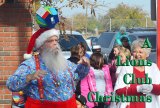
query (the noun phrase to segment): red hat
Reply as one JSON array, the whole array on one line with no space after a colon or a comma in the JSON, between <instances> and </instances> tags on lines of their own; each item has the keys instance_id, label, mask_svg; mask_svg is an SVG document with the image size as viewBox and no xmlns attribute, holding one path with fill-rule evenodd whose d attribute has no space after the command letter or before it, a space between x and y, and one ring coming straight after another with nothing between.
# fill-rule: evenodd
<instances>
[{"instance_id":1,"label":"red hat","mask_svg":"<svg viewBox=\"0 0 160 108\"><path fill-rule=\"evenodd\" d=\"M59 34L58 30L54 29L51 29L49 30L45 28L41 28L33 34L31 38L27 49L27 53L24 54L24 59L28 59L32 57L32 54L31 54L34 47L37 49L39 49L49 37L53 36L57 36L59 39Z\"/></svg>"}]
</instances>

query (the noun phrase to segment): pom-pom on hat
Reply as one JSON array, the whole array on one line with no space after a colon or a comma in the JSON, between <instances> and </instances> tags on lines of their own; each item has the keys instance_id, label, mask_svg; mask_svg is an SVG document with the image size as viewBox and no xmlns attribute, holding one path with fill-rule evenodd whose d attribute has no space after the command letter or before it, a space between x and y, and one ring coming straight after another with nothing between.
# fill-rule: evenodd
<instances>
[{"instance_id":1,"label":"pom-pom on hat","mask_svg":"<svg viewBox=\"0 0 160 108\"><path fill-rule=\"evenodd\" d=\"M32 54L31 54L34 47L37 49L39 49L44 43L47 39L53 36L57 36L59 39L59 31L55 29L51 29L49 30L45 28L41 28L33 34L29 42L28 48L27 49L27 53L24 54L24 59L28 59L32 57Z\"/></svg>"},{"instance_id":2,"label":"pom-pom on hat","mask_svg":"<svg viewBox=\"0 0 160 108\"><path fill-rule=\"evenodd\" d=\"M126 32L126 28L123 26L121 26L120 29L120 31L122 31Z\"/></svg>"}]
</instances>

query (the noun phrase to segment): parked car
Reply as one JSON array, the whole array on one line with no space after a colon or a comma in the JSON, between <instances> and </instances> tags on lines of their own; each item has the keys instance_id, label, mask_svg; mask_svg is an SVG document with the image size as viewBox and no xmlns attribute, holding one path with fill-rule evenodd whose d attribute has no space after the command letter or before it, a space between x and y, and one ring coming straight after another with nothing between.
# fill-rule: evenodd
<instances>
[{"instance_id":1,"label":"parked car","mask_svg":"<svg viewBox=\"0 0 160 108\"><path fill-rule=\"evenodd\" d=\"M97 45L100 45L101 47L101 51L104 56L106 59L106 61L110 60L108 58L111 51L113 47L115 42L115 38L116 32L104 32L102 33L101 34L98 40Z\"/></svg>"},{"instance_id":2,"label":"parked car","mask_svg":"<svg viewBox=\"0 0 160 108\"><path fill-rule=\"evenodd\" d=\"M151 53L148 59L152 60L151 61L156 63L157 61L156 62L157 56L156 48L157 32L155 31L145 31L141 32L141 31L136 32L138 31L131 33L128 34L131 41L131 43L135 40L139 38L148 38L151 43L152 47ZM109 60L108 57L113 47L115 43L116 33L117 32L103 32L100 36L98 41L97 44L100 45L101 45L101 50L103 55L104 53L105 57L106 55L108 60Z\"/></svg>"},{"instance_id":3,"label":"parked car","mask_svg":"<svg viewBox=\"0 0 160 108\"><path fill-rule=\"evenodd\" d=\"M134 32L129 34L129 36L131 40L131 42L132 42L137 39L140 38L144 39L148 38L152 46L151 52L149 57L148 60L149 58L152 62L156 63L157 61L157 48L156 50L157 46L156 48L157 42L157 32L155 31L146 31L148 32L144 31L146 32Z\"/></svg>"},{"instance_id":4,"label":"parked car","mask_svg":"<svg viewBox=\"0 0 160 108\"><path fill-rule=\"evenodd\" d=\"M98 36L90 36L92 37L88 37L86 40L87 43L91 50L93 47L93 46L97 44L98 40Z\"/></svg>"},{"instance_id":5,"label":"parked car","mask_svg":"<svg viewBox=\"0 0 160 108\"><path fill-rule=\"evenodd\" d=\"M66 33L67 34L63 35L64 34L60 35L59 43L65 57L67 60L70 56L70 48L73 46L77 45L81 42L86 44L87 50L87 52L90 56L92 53L91 49L90 49L82 35L83 34L78 33L80 32L72 31L72 34L70 31L66 31Z\"/></svg>"},{"instance_id":6,"label":"parked car","mask_svg":"<svg viewBox=\"0 0 160 108\"><path fill-rule=\"evenodd\" d=\"M134 27L136 28L131 28L126 30L126 31L131 33L135 32L139 32L150 31L154 31L158 30L154 27L143 28L141 27Z\"/></svg>"}]
</instances>

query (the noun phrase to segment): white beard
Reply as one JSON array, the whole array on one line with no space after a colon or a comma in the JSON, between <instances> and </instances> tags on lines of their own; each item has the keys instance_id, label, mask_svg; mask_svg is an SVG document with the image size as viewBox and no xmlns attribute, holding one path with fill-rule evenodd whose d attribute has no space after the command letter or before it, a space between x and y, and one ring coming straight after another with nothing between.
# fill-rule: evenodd
<instances>
[{"instance_id":1,"label":"white beard","mask_svg":"<svg viewBox=\"0 0 160 108\"><path fill-rule=\"evenodd\" d=\"M44 47L41 52L41 56L43 61L45 64L45 65L50 71L56 73L54 72L58 73L59 71L63 71L63 70L67 69L67 61L64 57L61 49L58 44L57 47L55 49L49 48Z\"/></svg>"}]
</instances>

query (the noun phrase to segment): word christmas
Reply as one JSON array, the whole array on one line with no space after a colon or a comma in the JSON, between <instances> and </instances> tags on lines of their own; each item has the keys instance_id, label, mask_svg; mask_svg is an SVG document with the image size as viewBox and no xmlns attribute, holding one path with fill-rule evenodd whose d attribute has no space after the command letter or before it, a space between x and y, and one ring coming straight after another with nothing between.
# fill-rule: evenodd
<instances>
[{"instance_id":1,"label":"word christmas","mask_svg":"<svg viewBox=\"0 0 160 108\"><path fill-rule=\"evenodd\" d=\"M129 96L123 95L125 94L119 95L115 95L112 91L111 95L103 95L105 96L100 95L98 91L96 92L91 91L90 93L89 91L87 98L89 102L110 102L108 101L115 102L152 102L152 96L150 95L134 96L136 95L132 96L128 95ZM92 98L93 97L95 98Z\"/></svg>"}]
</instances>

